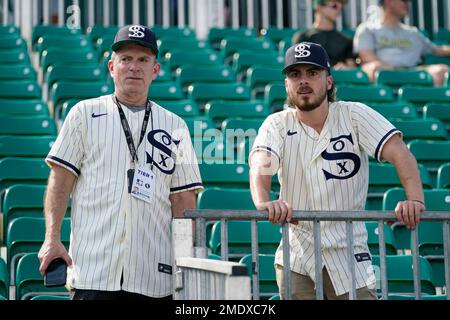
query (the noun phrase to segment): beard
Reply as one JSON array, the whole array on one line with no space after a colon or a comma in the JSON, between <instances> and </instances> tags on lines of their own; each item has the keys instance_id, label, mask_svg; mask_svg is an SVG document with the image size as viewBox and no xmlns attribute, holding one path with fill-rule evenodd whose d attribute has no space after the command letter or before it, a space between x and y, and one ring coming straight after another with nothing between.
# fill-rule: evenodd
<instances>
[{"instance_id":1,"label":"beard","mask_svg":"<svg viewBox=\"0 0 450 320\"><path fill-rule=\"evenodd\" d=\"M320 106L327 97L327 91L324 90L321 94L317 95L312 95L315 93L313 92L307 96L300 96L299 98L299 93L298 95L297 91L293 92L289 91L288 94L288 102L292 105L294 106L301 111L305 111L306 112L312 111Z\"/></svg>"}]
</instances>

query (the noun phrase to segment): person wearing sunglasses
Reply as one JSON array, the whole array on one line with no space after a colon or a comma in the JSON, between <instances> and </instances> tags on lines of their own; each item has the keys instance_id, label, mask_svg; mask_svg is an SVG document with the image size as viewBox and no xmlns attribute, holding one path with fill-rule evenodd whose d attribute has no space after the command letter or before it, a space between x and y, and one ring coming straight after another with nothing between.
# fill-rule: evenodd
<instances>
[{"instance_id":1,"label":"person wearing sunglasses","mask_svg":"<svg viewBox=\"0 0 450 320\"><path fill-rule=\"evenodd\" d=\"M300 31L293 35L292 44L296 44L302 42L311 42L320 44L324 47L328 54L332 65L334 69L347 69L356 67L355 58L353 54L353 46L352 39L344 34L336 30L336 20L341 15L343 7L346 4L347 0L314 0L313 5L314 5L315 15L313 27L303 32Z\"/></svg>"},{"instance_id":2,"label":"person wearing sunglasses","mask_svg":"<svg viewBox=\"0 0 450 320\"><path fill-rule=\"evenodd\" d=\"M361 68L366 72L370 79L374 82L378 71L382 69L420 69L429 72L434 82L434 86L443 86L445 79L445 75L450 69L448 65L444 64L421 65L423 56L429 54L440 56L450 56L450 45L435 45L415 27L404 24L402 21L409 13L409 0L378 0L382 10L380 18L373 21L370 19L358 26L354 39L354 51L359 57L361 61Z\"/></svg>"}]
</instances>

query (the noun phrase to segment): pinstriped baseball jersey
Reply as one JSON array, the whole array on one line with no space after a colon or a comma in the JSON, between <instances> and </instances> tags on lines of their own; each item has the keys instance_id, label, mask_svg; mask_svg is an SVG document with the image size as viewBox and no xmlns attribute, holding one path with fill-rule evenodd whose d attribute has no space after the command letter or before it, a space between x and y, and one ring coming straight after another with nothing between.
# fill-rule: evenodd
<instances>
[{"instance_id":1,"label":"pinstriped baseball jersey","mask_svg":"<svg viewBox=\"0 0 450 320\"><path fill-rule=\"evenodd\" d=\"M381 151L386 141L393 135L400 132L384 118L368 106L358 103L343 101L330 104L328 116L320 135L314 129L296 120L296 109L289 109L269 116L260 128L252 150L268 150L279 160L278 173L280 184L280 198L288 202L294 210L364 210L368 187L368 154L380 161ZM349 291L346 245L346 233L345 222L323 221L321 225L321 239L323 262L328 271L337 295L343 294ZM313 222L305 221L296 225L290 225L291 270L315 279L313 236ZM354 222L354 242L356 283L358 288L367 286L372 279L371 262L368 258L367 233L364 222ZM276 253L275 262L283 266L281 244Z\"/></svg>"},{"instance_id":2,"label":"pinstriped baseball jersey","mask_svg":"<svg viewBox=\"0 0 450 320\"><path fill-rule=\"evenodd\" d=\"M188 129L184 120L152 102L151 114L145 136L137 151L139 164L150 170L152 162L156 183L155 199L151 204L137 199L128 194L127 171L131 166L132 160L121 124L117 106L113 102L112 95L79 102L70 112L55 143L46 159L49 165L57 164L71 171L78 177L72 196L72 232L69 252L73 260L72 285L78 289L104 290L108 291L123 290L154 297L162 297L172 294L172 286L171 267L173 263L171 235L170 231L172 216L169 194L202 188L200 175ZM122 107L131 129L135 145L138 146L145 111L134 112L126 107ZM123 283L121 287L121 277L123 273Z\"/></svg>"}]
</instances>

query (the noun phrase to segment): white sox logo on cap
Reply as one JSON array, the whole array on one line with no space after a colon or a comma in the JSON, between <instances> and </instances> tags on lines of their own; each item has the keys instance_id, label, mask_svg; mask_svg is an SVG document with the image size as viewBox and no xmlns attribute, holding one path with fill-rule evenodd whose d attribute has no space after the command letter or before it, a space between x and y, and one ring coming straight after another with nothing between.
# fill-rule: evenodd
<instances>
[{"instance_id":1,"label":"white sox logo on cap","mask_svg":"<svg viewBox=\"0 0 450 320\"><path fill-rule=\"evenodd\" d=\"M145 36L145 32L144 34L145 29L144 27L137 25L133 25L129 27L129 37L138 38L144 38Z\"/></svg>"},{"instance_id":2,"label":"white sox logo on cap","mask_svg":"<svg viewBox=\"0 0 450 320\"><path fill-rule=\"evenodd\" d=\"M295 49L296 55L295 53L295 58L305 58L311 55L311 52L307 49L310 49L310 45L308 45L303 43L298 45L297 45Z\"/></svg>"}]
</instances>

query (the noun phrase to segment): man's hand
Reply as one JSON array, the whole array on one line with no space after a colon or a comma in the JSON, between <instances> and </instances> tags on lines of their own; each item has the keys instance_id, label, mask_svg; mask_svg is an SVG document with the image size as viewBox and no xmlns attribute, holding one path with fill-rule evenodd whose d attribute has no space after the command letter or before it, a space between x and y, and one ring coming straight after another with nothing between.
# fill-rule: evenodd
<instances>
[{"instance_id":1,"label":"man's hand","mask_svg":"<svg viewBox=\"0 0 450 320\"><path fill-rule=\"evenodd\" d=\"M274 201L270 201L261 203L256 205L257 210L262 211L267 210L269 214L269 221L273 224L281 224L286 222L295 224L299 223L296 221L291 223L292 215L292 209L290 205L286 201L282 200L276 200Z\"/></svg>"},{"instance_id":2,"label":"man's hand","mask_svg":"<svg viewBox=\"0 0 450 320\"><path fill-rule=\"evenodd\" d=\"M57 258L62 258L66 262L68 266L72 266L72 259L68 254L66 249L61 241L53 241L45 240L41 247L39 252L38 257L40 261L40 265L39 270L43 277L45 276L47 268L51 261Z\"/></svg>"},{"instance_id":3,"label":"man's hand","mask_svg":"<svg viewBox=\"0 0 450 320\"><path fill-rule=\"evenodd\" d=\"M420 221L420 214L425 210L425 206L421 202L413 200L408 200L404 201L399 201L395 209L395 213L399 222L403 223L408 229L414 229Z\"/></svg>"}]
</instances>

